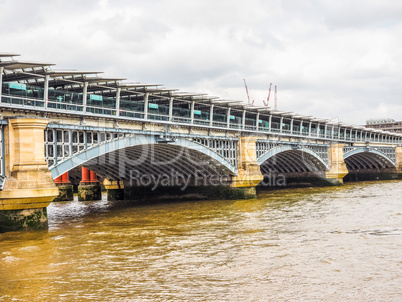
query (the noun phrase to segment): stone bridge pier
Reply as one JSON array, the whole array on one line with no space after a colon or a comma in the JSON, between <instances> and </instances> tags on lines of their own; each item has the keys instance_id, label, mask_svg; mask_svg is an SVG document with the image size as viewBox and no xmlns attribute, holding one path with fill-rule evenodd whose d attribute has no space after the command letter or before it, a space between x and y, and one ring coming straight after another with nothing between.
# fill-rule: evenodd
<instances>
[{"instance_id":1,"label":"stone bridge pier","mask_svg":"<svg viewBox=\"0 0 402 302\"><path fill-rule=\"evenodd\" d=\"M28 117L14 117L8 119L8 124L4 130L4 150L5 164L4 171L7 180L2 191L0 191L0 231L10 231L22 229L34 229L47 228L47 215L46 208L54 198L58 196L58 190L53 180L44 157L44 130L49 122L46 118Z\"/></svg>"},{"instance_id":2,"label":"stone bridge pier","mask_svg":"<svg viewBox=\"0 0 402 302\"><path fill-rule=\"evenodd\" d=\"M329 149L329 165L330 169L325 172L325 179L334 184L338 184L343 183L343 179L349 172L343 157L344 157L344 151L343 153L344 144L332 144Z\"/></svg>"},{"instance_id":3,"label":"stone bridge pier","mask_svg":"<svg viewBox=\"0 0 402 302\"><path fill-rule=\"evenodd\" d=\"M238 173L236 176L232 177L230 186L244 192L245 197L250 198L256 198L256 186L264 179L257 161L256 149L256 145L257 137L251 136L247 136L245 137L241 137L237 146L238 150Z\"/></svg>"},{"instance_id":4,"label":"stone bridge pier","mask_svg":"<svg viewBox=\"0 0 402 302\"><path fill-rule=\"evenodd\" d=\"M397 167L397 171L400 176L399 178L402 178L402 146L398 146L400 147L396 147L396 157Z\"/></svg>"}]
</instances>

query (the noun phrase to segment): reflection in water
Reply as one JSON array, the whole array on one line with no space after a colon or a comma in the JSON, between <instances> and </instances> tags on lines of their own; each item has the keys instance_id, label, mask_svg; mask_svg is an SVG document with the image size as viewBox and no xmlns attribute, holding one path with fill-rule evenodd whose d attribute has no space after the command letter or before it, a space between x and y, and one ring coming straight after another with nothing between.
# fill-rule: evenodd
<instances>
[{"instance_id":1,"label":"reflection in water","mask_svg":"<svg viewBox=\"0 0 402 302\"><path fill-rule=\"evenodd\" d=\"M127 300L132 301L365 301L401 301L402 264L400 255L402 228L401 181L385 182L351 184L341 187L295 189L261 192L256 200L186 202L132 205L128 202L109 202L105 200L89 203L72 202L52 204L49 208L49 231L0 233L0 300L31 301Z\"/></svg>"}]
</instances>

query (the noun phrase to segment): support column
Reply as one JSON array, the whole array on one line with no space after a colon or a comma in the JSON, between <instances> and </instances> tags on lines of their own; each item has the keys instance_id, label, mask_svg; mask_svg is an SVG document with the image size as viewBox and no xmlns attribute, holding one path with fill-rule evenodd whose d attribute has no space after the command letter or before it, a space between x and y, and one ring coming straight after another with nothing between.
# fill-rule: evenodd
<instances>
[{"instance_id":1,"label":"support column","mask_svg":"<svg viewBox=\"0 0 402 302\"><path fill-rule=\"evenodd\" d=\"M2 100L2 89L3 79L3 75L4 67L0 67L0 104Z\"/></svg>"},{"instance_id":2,"label":"support column","mask_svg":"<svg viewBox=\"0 0 402 302\"><path fill-rule=\"evenodd\" d=\"M269 117L269 123L268 127L269 125L269 130L267 131L271 132L272 128L272 114L270 114Z\"/></svg>"},{"instance_id":3,"label":"support column","mask_svg":"<svg viewBox=\"0 0 402 302\"><path fill-rule=\"evenodd\" d=\"M333 144L329 149L329 162L330 170L325 172L325 178L330 182L334 184L342 184L343 182L343 178L349 173L343 158L343 150L344 144Z\"/></svg>"},{"instance_id":4,"label":"support column","mask_svg":"<svg viewBox=\"0 0 402 302\"><path fill-rule=\"evenodd\" d=\"M90 182L93 183L98 183L97 176L95 172L91 171L90 172Z\"/></svg>"},{"instance_id":5,"label":"support column","mask_svg":"<svg viewBox=\"0 0 402 302\"><path fill-rule=\"evenodd\" d=\"M172 96L169 100L169 121L173 121L173 102L174 100Z\"/></svg>"},{"instance_id":6,"label":"support column","mask_svg":"<svg viewBox=\"0 0 402 302\"><path fill-rule=\"evenodd\" d=\"M73 186L69 180L69 172L67 172L55 179L55 183L59 190L59 194L57 198L53 201L72 201L73 199Z\"/></svg>"},{"instance_id":7,"label":"support column","mask_svg":"<svg viewBox=\"0 0 402 302\"><path fill-rule=\"evenodd\" d=\"M6 181L3 189L0 193L0 232L21 230L24 229L40 229L47 228L47 217L46 208L58 195L58 189L53 180L44 157L44 131L48 123L48 119L35 117L15 117L10 118L4 132L5 166Z\"/></svg>"},{"instance_id":8,"label":"support column","mask_svg":"<svg viewBox=\"0 0 402 302\"><path fill-rule=\"evenodd\" d=\"M258 112L256 116L256 131L259 131L259 123L260 113Z\"/></svg>"},{"instance_id":9,"label":"support column","mask_svg":"<svg viewBox=\"0 0 402 302\"><path fill-rule=\"evenodd\" d=\"M190 124L193 124L194 120L194 111L195 101L192 101L191 103L190 118Z\"/></svg>"},{"instance_id":10,"label":"support column","mask_svg":"<svg viewBox=\"0 0 402 302\"><path fill-rule=\"evenodd\" d=\"M148 114L149 98L149 94L147 93L145 93L144 98L144 118L145 120L148 119Z\"/></svg>"},{"instance_id":11,"label":"support column","mask_svg":"<svg viewBox=\"0 0 402 302\"><path fill-rule=\"evenodd\" d=\"M208 125L213 126L213 116L214 108L214 104L212 104L210 108L210 115L209 120L210 118L209 123L210 124Z\"/></svg>"},{"instance_id":12,"label":"support column","mask_svg":"<svg viewBox=\"0 0 402 302\"><path fill-rule=\"evenodd\" d=\"M111 201L120 200L124 200L124 182L121 180L109 180L105 179L103 183L107 191L107 200Z\"/></svg>"},{"instance_id":13,"label":"support column","mask_svg":"<svg viewBox=\"0 0 402 302\"><path fill-rule=\"evenodd\" d=\"M48 99L49 86L49 75L47 74L46 76L45 74L44 91L43 96L44 104L44 108L47 108L48 106L49 97Z\"/></svg>"},{"instance_id":14,"label":"support column","mask_svg":"<svg viewBox=\"0 0 402 302\"><path fill-rule=\"evenodd\" d=\"M237 189L244 194L243 198L256 198L256 192L255 187L263 180L263 176L261 173L260 168L257 162L256 149L256 145L257 137L241 137L238 143L238 172L237 176L232 177L230 186Z\"/></svg>"},{"instance_id":15,"label":"support column","mask_svg":"<svg viewBox=\"0 0 402 302\"><path fill-rule=\"evenodd\" d=\"M398 178L401 179L402 179L402 146L398 146L400 147L396 147L396 169L398 174Z\"/></svg>"},{"instance_id":16,"label":"support column","mask_svg":"<svg viewBox=\"0 0 402 302\"><path fill-rule=\"evenodd\" d=\"M78 187L78 200L81 201L86 201L101 200L102 196L101 195L101 187L97 179L96 173L84 167L82 167L82 179Z\"/></svg>"},{"instance_id":17,"label":"support column","mask_svg":"<svg viewBox=\"0 0 402 302\"><path fill-rule=\"evenodd\" d=\"M226 120L227 124L227 128L230 128L230 118L231 108L229 107L227 111L227 122Z\"/></svg>"},{"instance_id":18,"label":"support column","mask_svg":"<svg viewBox=\"0 0 402 302\"><path fill-rule=\"evenodd\" d=\"M118 87L116 91L116 116L120 116L120 101L121 87Z\"/></svg>"},{"instance_id":19,"label":"support column","mask_svg":"<svg viewBox=\"0 0 402 302\"><path fill-rule=\"evenodd\" d=\"M88 86L88 82L84 82L83 91L83 111L85 114L87 105Z\"/></svg>"}]
</instances>

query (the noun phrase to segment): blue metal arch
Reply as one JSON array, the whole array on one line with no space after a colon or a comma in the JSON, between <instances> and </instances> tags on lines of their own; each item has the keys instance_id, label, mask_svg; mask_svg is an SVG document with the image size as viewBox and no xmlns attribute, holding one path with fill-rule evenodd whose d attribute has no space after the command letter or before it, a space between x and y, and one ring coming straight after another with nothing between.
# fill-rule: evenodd
<instances>
[{"instance_id":1,"label":"blue metal arch","mask_svg":"<svg viewBox=\"0 0 402 302\"><path fill-rule=\"evenodd\" d=\"M390 166L397 167L396 162L392 161L387 155L377 150L371 149L367 150L367 148L356 148L356 149L349 151L343 155L343 158L344 160L354 155L362 153L369 153L377 155L381 157L387 161L387 162L392 165Z\"/></svg>"},{"instance_id":2,"label":"blue metal arch","mask_svg":"<svg viewBox=\"0 0 402 302\"><path fill-rule=\"evenodd\" d=\"M303 147L295 148L295 146L289 145L280 145L270 150L265 153L260 157L257 160L258 164L261 165L267 160L272 157L280 153L287 151L298 151L307 153L311 155L315 158L328 170L330 169L329 165L326 163L324 161L319 155L310 149L308 148Z\"/></svg>"},{"instance_id":3,"label":"blue metal arch","mask_svg":"<svg viewBox=\"0 0 402 302\"><path fill-rule=\"evenodd\" d=\"M72 169L98 157L117 150L135 146L150 144L157 144L157 138L153 135L136 135L134 136L126 137L115 140L94 146L85 150L58 164L50 168L53 179L57 178ZM208 148L198 143L184 138L178 137L176 140L168 143L174 145L183 147L195 150L208 156L215 160L227 168L232 174L237 175L237 167L233 166L232 164L219 154Z\"/></svg>"}]
</instances>

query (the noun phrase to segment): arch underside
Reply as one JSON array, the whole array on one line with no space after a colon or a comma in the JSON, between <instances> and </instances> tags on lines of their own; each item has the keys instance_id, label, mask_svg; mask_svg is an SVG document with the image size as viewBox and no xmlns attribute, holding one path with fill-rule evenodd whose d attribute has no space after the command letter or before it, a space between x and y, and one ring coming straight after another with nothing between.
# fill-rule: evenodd
<instances>
[{"instance_id":1,"label":"arch underside","mask_svg":"<svg viewBox=\"0 0 402 302\"><path fill-rule=\"evenodd\" d=\"M213 176L234 175L229 169L217 161L207 155L196 150L177 145L167 144L147 144L133 146L113 151L94 158L81 165L96 173L102 177L111 180L123 180L128 181L141 178L154 179L171 177L172 178L180 176L180 178L199 178Z\"/></svg>"},{"instance_id":2,"label":"arch underside","mask_svg":"<svg viewBox=\"0 0 402 302\"><path fill-rule=\"evenodd\" d=\"M188 175L236 175L238 169L234 165L216 151L191 140L186 138L177 138L169 142L158 142L156 136L152 135L134 135L103 143L84 150L50 168L53 179L54 179L75 168L81 166L86 167L103 177L112 180L119 180L130 179L134 172L143 175L152 175L157 176L162 174L166 176L166 172L178 173Z\"/></svg>"},{"instance_id":3,"label":"arch underside","mask_svg":"<svg viewBox=\"0 0 402 302\"><path fill-rule=\"evenodd\" d=\"M364 151L366 152L361 152L350 155L348 157L347 153L344 160L349 171L363 170L384 169L390 169L395 168L395 164L394 164L388 159L384 156L378 153L368 152L370 151Z\"/></svg>"},{"instance_id":4,"label":"arch underside","mask_svg":"<svg viewBox=\"0 0 402 302\"><path fill-rule=\"evenodd\" d=\"M328 169L327 168L324 163L315 156L307 152L300 150L288 150L281 152L274 155L265 160L260 166L261 172L264 176L271 173L291 173L314 172L324 171Z\"/></svg>"}]
</instances>

